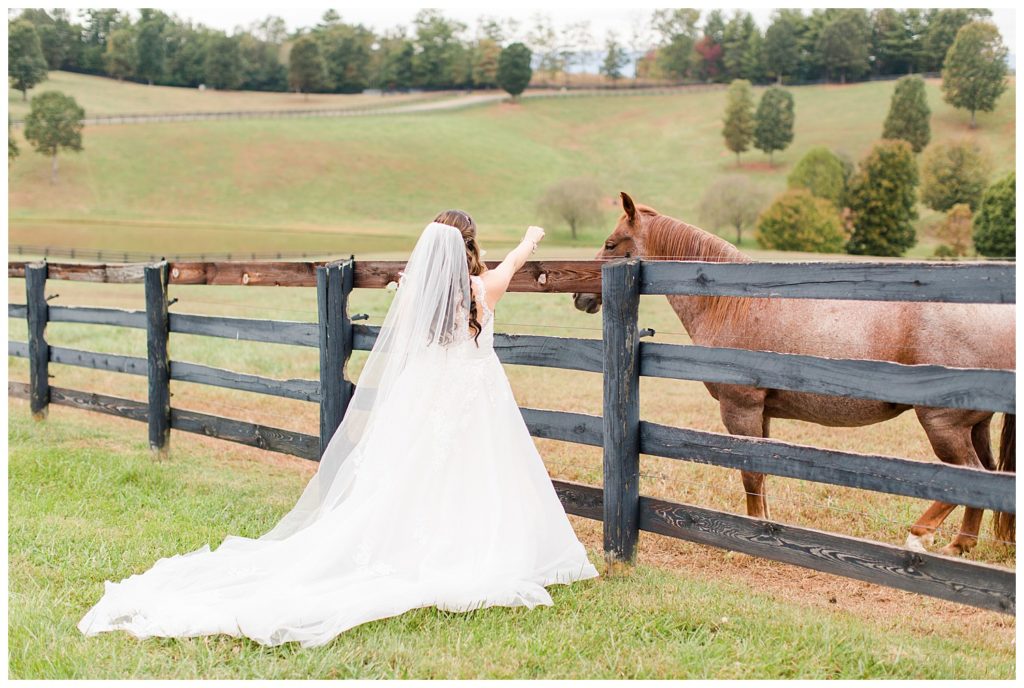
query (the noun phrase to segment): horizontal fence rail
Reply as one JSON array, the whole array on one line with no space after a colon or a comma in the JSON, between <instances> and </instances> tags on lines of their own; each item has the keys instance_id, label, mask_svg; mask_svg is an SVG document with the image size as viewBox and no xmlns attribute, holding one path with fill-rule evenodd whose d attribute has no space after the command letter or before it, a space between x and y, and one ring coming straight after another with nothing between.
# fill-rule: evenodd
<instances>
[{"instance_id":1,"label":"horizontal fence rail","mask_svg":"<svg viewBox=\"0 0 1024 688\"><path fill-rule=\"evenodd\" d=\"M984 410L1015 413L1015 371L987 369L962 369L933 365L906 365L884 361L832 358L741 349L641 342L641 374L646 376L681 379L883 401L910 406L917 405Z\"/></svg>"},{"instance_id":2,"label":"horizontal fence rail","mask_svg":"<svg viewBox=\"0 0 1024 688\"><path fill-rule=\"evenodd\" d=\"M608 561L631 559L640 529L1008 613L1015 613L1014 571L638 495L640 454L1015 514L1015 474L817 448L767 439L732 436L640 421L635 384L641 375L917 405L1015 412L1015 371L969 369L640 341L636 321L639 294L1014 304L1015 273L1013 264L796 263L703 263L635 260L625 261L541 261L529 263L512 279L513 292L604 293L604 339L589 339L496 333L493 347L501 363L601 373L606 387L603 415L521 407L527 430L535 437L604 448L603 488L552 481L566 512L603 521ZM186 262L118 265L42 264L9 263L9 277L30 276L25 304L8 304L9 317L29 320L29 342L9 341L9 356L29 359L32 383L9 382L9 395L31 399L34 413L44 414L48 402L149 423L155 450L170 428L317 461L354 388L344 372L350 351L372 349L381 328L351 322L347 298L351 288L384 288L398 280L404 261L326 262ZM264 320L168 312L167 285L317 286L318 322ZM319 348L321 355L321 380L280 380L171 359L166 353L171 333ZM165 405L171 380L320 403L320 434L312 435ZM49 321L148 329L148 346L167 367L153 366L153 358L101 353L49 345L42 332ZM147 284L147 310L48 305L42 291L46 278L94 282ZM49 386L50 363L149 377L151 403ZM624 378L618 392L608 390L609 376ZM617 281L610 287L601 276L614 267ZM609 337L622 345L614 351L604 350ZM609 426L622 436L609 445Z\"/></svg>"},{"instance_id":3,"label":"horizontal fence rail","mask_svg":"<svg viewBox=\"0 0 1024 688\"><path fill-rule=\"evenodd\" d=\"M707 263L676 261L643 261L641 269L640 293L645 294L858 300L901 301L930 301L1009 304L1015 303L1015 266L1011 263L965 263L928 265L892 263L842 263L832 262L810 263Z\"/></svg>"}]
</instances>

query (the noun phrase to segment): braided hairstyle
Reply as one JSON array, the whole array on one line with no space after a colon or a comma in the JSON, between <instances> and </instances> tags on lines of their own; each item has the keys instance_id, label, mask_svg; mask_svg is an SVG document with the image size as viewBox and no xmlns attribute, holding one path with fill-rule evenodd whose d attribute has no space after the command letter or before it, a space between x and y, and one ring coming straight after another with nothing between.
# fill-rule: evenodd
<instances>
[{"instance_id":1,"label":"braided hairstyle","mask_svg":"<svg viewBox=\"0 0 1024 688\"><path fill-rule=\"evenodd\" d=\"M433 221L454 227L459 230L463 238L466 251L468 271L471 276L482 274L486 269L480 254L479 246L476 240L476 226L470 215L464 211L456 209L451 209L440 212ZM476 300L471 289L471 296L469 318L469 325L474 334L474 341L478 344L477 339L482 330L482 326L478 319L478 310Z\"/></svg>"}]
</instances>

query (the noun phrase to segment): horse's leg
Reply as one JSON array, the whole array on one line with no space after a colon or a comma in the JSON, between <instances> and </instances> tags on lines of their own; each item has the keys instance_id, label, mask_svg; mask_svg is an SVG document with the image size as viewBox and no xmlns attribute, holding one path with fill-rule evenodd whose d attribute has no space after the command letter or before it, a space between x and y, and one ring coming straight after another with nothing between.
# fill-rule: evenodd
<instances>
[{"instance_id":1,"label":"horse's leg","mask_svg":"<svg viewBox=\"0 0 1024 688\"><path fill-rule=\"evenodd\" d=\"M980 438L986 433L981 429L976 431L975 427L991 418L980 412L916 407L915 411L928 437L934 452L941 461L952 464L984 469L984 464L975 448L975 438ZM908 548L922 551L934 542L934 532L958 505L935 501L911 528L906 543ZM967 508L961 530L947 546L940 551L944 554L955 555L966 553L976 544L983 511L975 508ZM990 448L988 454L988 463L992 464Z\"/></svg>"},{"instance_id":2,"label":"horse's leg","mask_svg":"<svg viewBox=\"0 0 1024 688\"><path fill-rule=\"evenodd\" d=\"M741 387L741 393L722 393L720 399L720 409L723 422L730 434L754 437L766 437L768 429L768 421L764 411L764 401L765 395L764 391ZM770 519L770 514L765 489L765 474L741 471L741 477L746 497L747 512L749 516L761 519Z\"/></svg>"}]
</instances>

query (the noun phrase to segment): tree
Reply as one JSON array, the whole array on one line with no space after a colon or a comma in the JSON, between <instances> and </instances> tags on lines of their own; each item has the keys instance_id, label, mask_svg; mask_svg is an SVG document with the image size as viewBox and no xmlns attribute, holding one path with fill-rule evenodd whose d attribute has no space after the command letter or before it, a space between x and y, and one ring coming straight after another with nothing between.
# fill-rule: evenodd
<instances>
[{"instance_id":1,"label":"tree","mask_svg":"<svg viewBox=\"0 0 1024 688\"><path fill-rule=\"evenodd\" d=\"M910 74L913 70L917 45L916 37L910 21L912 15L904 11L888 8L874 10L871 15L873 68L874 74Z\"/></svg>"},{"instance_id":2,"label":"tree","mask_svg":"<svg viewBox=\"0 0 1024 688\"><path fill-rule=\"evenodd\" d=\"M11 131L11 121L9 116L8 121L8 161L10 165L13 161L20 153L19 149Z\"/></svg>"},{"instance_id":3,"label":"tree","mask_svg":"<svg viewBox=\"0 0 1024 688\"><path fill-rule=\"evenodd\" d=\"M580 177L557 182L548 187L538 203L538 213L554 222L563 222L569 226L572 238L576 240L578 228L599 223L602 217L600 206L602 196L600 188L592 178Z\"/></svg>"},{"instance_id":4,"label":"tree","mask_svg":"<svg viewBox=\"0 0 1024 688\"><path fill-rule=\"evenodd\" d=\"M738 165L740 161L740 154L748 150L753 140L755 124L754 115L753 93L750 82L746 80L734 80L728 89L726 109L724 119L723 135L727 148L736 154Z\"/></svg>"},{"instance_id":5,"label":"tree","mask_svg":"<svg viewBox=\"0 0 1024 688\"><path fill-rule=\"evenodd\" d=\"M697 26L700 16L700 10L688 8L656 9L652 15L651 24L654 30L661 38L657 56L658 65L666 75L676 79L683 79L688 76L693 65L694 46L696 45L698 31Z\"/></svg>"},{"instance_id":6,"label":"tree","mask_svg":"<svg viewBox=\"0 0 1024 688\"><path fill-rule=\"evenodd\" d=\"M582 64L585 59L585 51L594 43L590 31L590 22L585 20L571 23L564 27L562 33L561 51L565 84L569 85L569 76L572 66Z\"/></svg>"},{"instance_id":7,"label":"tree","mask_svg":"<svg viewBox=\"0 0 1024 688\"><path fill-rule=\"evenodd\" d=\"M924 79L916 76L905 76L897 82L883 129L883 139L903 139L910 143L915 153L920 153L930 141L930 110L927 102Z\"/></svg>"},{"instance_id":8,"label":"tree","mask_svg":"<svg viewBox=\"0 0 1024 688\"><path fill-rule=\"evenodd\" d=\"M978 253L990 257L1000 257L1011 258L1015 257L1015 234L1016 230L1015 213L1015 172L1011 171L1007 176L994 183L985 193L975 218L973 240Z\"/></svg>"},{"instance_id":9,"label":"tree","mask_svg":"<svg viewBox=\"0 0 1024 688\"><path fill-rule=\"evenodd\" d=\"M776 77L776 84L781 85L784 76L794 74L799 64L801 47L800 42L803 17L801 10L797 9L780 9L775 11L772 22L765 33L763 48L763 58L767 73Z\"/></svg>"},{"instance_id":10,"label":"tree","mask_svg":"<svg viewBox=\"0 0 1024 688\"><path fill-rule=\"evenodd\" d=\"M43 53L39 37L33 24L27 21L20 20L9 23L8 45L9 53L9 79L12 87L22 92L23 100L27 100L27 91L47 78L47 63Z\"/></svg>"},{"instance_id":11,"label":"tree","mask_svg":"<svg viewBox=\"0 0 1024 688\"><path fill-rule=\"evenodd\" d=\"M950 9L929 10L924 19L924 27L920 37L920 61L922 71L938 71L942 69L949 49L953 44L960 29L972 21L991 17L991 11L984 9Z\"/></svg>"},{"instance_id":12,"label":"tree","mask_svg":"<svg viewBox=\"0 0 1024 688\"><path fill-rule=\"evenodd\" d=\"M51 184L56 184L58 169L58 154L61 150L82 151L82 132L85 113L73 98L57 91L50 91L32 97L30 111L25 121L24 135L38 153L51 156Z\"/></svg>"},{"instance_id":13,"label":"tree","mask_svg":"<svg viewBox=\"0 0 1024 688\"><path fill-rule=\"evenodd\" d=\"M532 77L531 60L531 51L523 43L515 42L503 49L499 57L497 76L498 85L504 90L509 93L513 100L517 99L529 83Z\"/></svg>"},{"instance_id":14,"label":"tree","mask_svg":"<svg viewBox=\"0 0 1024 688\"><path fill-rule=\"evenodd\" d=\"M987 185L991 169L990 162L977 143L971 140L936 143L928 148L922 159L921 169L922 185L921 200L930 208L943 212L948 210L957 203L965 203L976 210Z\"/></svg>"},{"instance_id":15,"label":"tree","mask_svg":"<svg viewBox=\"0 0 1024 688\"><path fill-rule=\"evenodd\" d=\"M417 52L413 55L413 64L415 80L418 85L427 88L444 88L456 85L455 70L464 48L457 38L467 27L460 22L447 19L440 11L431 9L422 9L415 18ZM466 68L465 72L467 77L470 70Z\"/></svg>"},{"instance_id":16,"label":"tree","mask_svg":"<svg viewBox=\"0 0 1024 688\"><path fill-rule=\"evenodd\" d=\"M208 46L205 63L206 83L216 89L235 89L242 81L242 63L238 39L219 33L212 37Z\"/></svg>"},{"instance_id":17,"label":"tree","mask_svg":"<svg viewBox=\"0 0 1024 688\"><path fill-rule=\"evenodd\" d=\"M129 28L118 28L111 32L106 41L106 48L103 58L107 73L120 81L135 74L137 66L137 53L135 45L135 37L133 31Z\"/></svg>"},{"instance_id":18,"label":"tree","mask_svg":"<svg viewBox=\"0 0 1024 688\"><path fill-rule=\"evenodd\" d=\"M723 33L723 62L726 74L732 78L740 78L752 81L760 81L763 73L762 52L762 37L752 15L748 12L737 10L726 24Z\"/></svg>"},{"instance_id":19,"label":"tree","mask_svg":"<svg viewBox=\"0 0 1024 688\"><path fill-rule=\"evenodd\" d=\"M842 162L838 156L826 147L819 146L811 149L802 157L787 178L788 186L792 188L807 188L815 197L827 199L837 208L844 207L845 202L847 175Z\"/></svg>"},{"instance_id":20,"label":"tree","mask_svg":"<svg viewBox=\"0 0 1024 688\"><path fill-rule=\"evenodd\" d=\"M769 155L771 164L773 164L773 155L776 150L785 150L793 140L795 115L793 97L789 92L777 86L772 86L766 90L762 96L757 109L754 136L755 146Z\"/></svg>"},{"instance_id":21,"label":"tree","mask_svg":"<svg viewBox=\"0 0 1024 688\"><path fill-rule=\"evenodd\" d=\"M869 52L871 33L867 13L862 9L842 9L836 11L834 16L824 27L818 38L817 48L829 77L839 74L841 83L845 83L848 77L857 78L869 72Z\"/></svg>"},{"instance_id":22,"label":"tree","mask_svg":"<svg viewBox=\"0 0 1024 688\"><path fill-rule=\"evenodd\" d=\"M292 47L289 58L289 86L296 91L306 94L308 100L308 93L322 88L326 78L326 69L319 43L312 37L307 35L299 38Z\"/></svg>"},{"instance_id":23,"label":"tree","mask_svg":"<svg viewBox=\"0 0 1024 688\"><path fill-rule=\"evenodd\" d=\"M972 212L969 206L961 203L955 205L948 210L946 216L936 229L937 236L944 241L942 253L950 257L966 256L970 248L972 231Z\"/></svg>"},{"instance_id":24,"label":"tree","mask_svg":"<svg viewBox=\"0 0 1024 688\"><path fill-rule=\"evenodd\" d=\"M167 19L166 15L156 10L142 8L140 12L140 18L136 27L137 35L136 41L137 57L137 75L141 78L146 79L148 84L152 85L154 81L162 79L165 68L165 47L164 30Z\"/></svg>"},{"instance_id":25,"label":"tree","mask_svg":"<svg viewBox=\"0 0 1024 688\"><path fill-rule=\"evenodd\" d=\"M945 101L955 107L969 110L971 114L970 127L976 128L976 111L991 112L997 101L1006 89L1007 58L1008 50L1003 44L998 30L993 24L985 22L973 22L962 27L947 55L942 72L942 85Z\"/></svg>"},{"instance_id":26,"label":"tree","mask_svg":"<svg viewBox=\"0 0 1024 688\"><path fill-rule=\"evenodd\" d=\"M549 80L553 80L558 72L563 71L564 65L559 37L549 17L541 13L537 13L532 16L533 26L529 33L528 41L532 54L536 54L538 59L537 64L538 71L547 73Z\"/></svg>"},{"instance_id":27,"label":"tree","mask_svg":"<svg viewBox=\"0 0 1024 688\"><path fill-rule=\"evenodd\" d=\"M619 42L615 33L609 30L606 38L605 49L605 57L599 72L615 82L622 77L622 69L626 64L628 59L624 50Z\"/></svg>"},{"instance_id":28,"label":"tree","mask_svg":"<svg viewBox=\"0 0 1024 688\"><path fill-rule=\"evenodd\" d=\"M328 28L317 30L316 37L319 41L326 69L325 86L335 92L348 93L360 93L367 87L370 77L371 46L374 42L373 33L360 25L349 25L336 20ZM325 13L324 22L330 18Z\"/></svg>"},{"instance_id":29,"label":"tree","mask_svg":"<svg viewBox=\"0 0 1024 688\"><path fill-rule=\"evenodd\" d=\"M851 212L853 231L846 249L850 254L892 256L899 256L917 242L913 222L918 217L915 206L918 175L914 155L909 143L901 140L882 140L877 143L861 163L850 181L847 202Z\"/></svg>"},{"instance_id":30,"label":"tree","mask_svg":"<svg viewBox=\"0 0 1024 688\"><path fill-rule=\"evenodd\" d=\"M498 65L502 49L499 43L493 39L485 37L478 40L473 49L472 81L474 86L488 88L496 87L498 83L497 79Z\"/></svg>"},{"instance_id":31,"label":"tree","mask_svg":"<svg viewBox=\"0 0 1024 688\"><path fill-rule=\"evenodd\" d=\"M736 230L736 245L741 245L742 233L745 228L753 226L760 212L768 200L768 195L764 188L756 184L744 175L730 175L717 180L707 188L702 197L699 208L700 219L708 228L715 229L726 227Z\"/></svg>"},{"instance_id":32,"label":"tree","mask_svg":"<svg viewBox=\"0 0 1024 688\"><path fill-rule=\"evenodd\" d=\"M797 188L784 191L759 217L757 223L757 241L764 248L780 250L836 253L841 251L846 237L835 206L827 200L815 197L807 189Z\"/></svg>"},{"instance_id":33,"label":"tree","mask_svg":"<svg viewBox=\"0 0 1024 688\"><path fill-rule=\"evenodd\" d=\"M703 30L703 35L694 48L698 56L697 67L697 76L700 80L717 82L725 79L725 69L723 60L724 48L723 44L725 33L726 22L723 13L719 8L708 13Z\"/></svg>"}]
</instances>

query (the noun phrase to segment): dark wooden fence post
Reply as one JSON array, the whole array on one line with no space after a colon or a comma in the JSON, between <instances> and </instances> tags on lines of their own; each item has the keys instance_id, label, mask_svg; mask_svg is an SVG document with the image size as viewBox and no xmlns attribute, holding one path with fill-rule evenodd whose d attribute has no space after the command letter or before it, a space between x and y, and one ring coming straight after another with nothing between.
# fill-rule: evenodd
<instances>
[{"instance_id":1,"label":"dark wooden fence post","mask_svg":"<svg viewBox=\"0 0 1024 688\"><path fill-rule=\"evenodd\" d=\"M340 424L352 394L353 385L347 378L347 365L352 349L352 325L348 315L348 297L353 285L354 277L353 260L338 261L317 268L317 278L320 366L320 457Z\"/></svg>"},{"instance_id":2,"label":"dark wooden fence post","mask_svg":"<svg viewBox=\"0 0 1024 688\"><path fill-rule=\"evenodd\" d=\"M45 338L45 330L48 320L48 307L45 291L48 268L46 262L27 265L25 270L30 378L30 407L33 417L38 420L46 419L50 395L48 367L49 359L49 346Z\"/></svg>"},{"instance_id":3,"label":"dark wooden fence post","mask_svg":"<svg viewBox=\"0 0 1024 688\"><path fill-rule=\"evenodd\" d=\"M168 348L169 331L168 294L169 264L165 261L145 268L144 275L147 333L148 385L148 422L150 447L158 457L165 457L169 449L170 427L170 372Z\"/></svg>"},{"instance_id":4,"label":"dark wooden fence post","mask_svg":"<svg viewBox=\"0 0 1024 688\"><path fill-rule=\"evenodd\" d=\"M640 262L633 259L607 263L602 268L603 334L604 365L603 370L603 522L605 558L610 574L634 563L638 541L639 525L639 338L637 323L639 300Z\"/></svg>"}]
</instances>

